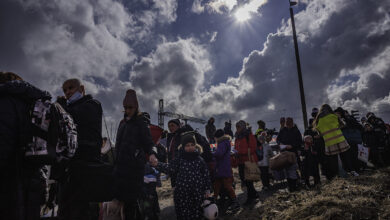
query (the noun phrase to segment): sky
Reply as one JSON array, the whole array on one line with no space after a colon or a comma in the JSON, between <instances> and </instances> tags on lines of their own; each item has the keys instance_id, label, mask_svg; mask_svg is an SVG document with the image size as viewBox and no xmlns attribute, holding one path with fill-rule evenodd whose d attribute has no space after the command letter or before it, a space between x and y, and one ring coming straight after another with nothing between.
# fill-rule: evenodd
<instances>
[{"instance_id":1,"label":"sky","mask_svg":"<svg viewBox=\"0 0 390 220\"><path fill-rule=\"evenodd\" d=\"M62 93L61 85L67 78L80 78L86 87L86 92L101 101L109 130L115 130L123 113L122 101L126 90L131 88L137 91L141 111L149 112L153 123L157 124L158 100L164 99L165 110L205 119L216 117L216 128L222 128L225 121L230 120L234 123L241 119L247 121L256 129L256 121L260 119L266 122L268 128L278 128L280 116L293 117L299 128L303 130L302 114L288 0L84 0L1 0L0 5L0 71L10 71L20 74L22 78L36 86L51 93L54 99ZM313 108L328 102L333 108L341 106L347 110L358 110L362 116L370 110L386 121L390 121L390 1L384 0L299 0L297 5L293 6L296 26L308 116ZM190 124L196 128L204 134L204 124Z\"/></svg>"}]
</instances>

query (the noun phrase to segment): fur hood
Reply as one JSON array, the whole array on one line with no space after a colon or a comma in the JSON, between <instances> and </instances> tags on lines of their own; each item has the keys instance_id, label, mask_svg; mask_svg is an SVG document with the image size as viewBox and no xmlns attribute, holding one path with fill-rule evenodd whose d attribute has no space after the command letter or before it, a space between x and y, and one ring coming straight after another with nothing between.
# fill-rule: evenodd
<instances>
[{"instance_id":1,"label":"fur hood","mask_svg":"<svg viewBox=\"0 0 390 220\"><path fill-rule=\"evenodd\" d=\"M231 141L232 138L228 135L225 135L219 138L217 138L217 143L220 143L226 140Z\"/></svg>"},{"instance_id":2,"label":"fur hood","mask_svg":"<svg viewBox=\"0 0 390 220\"><path fill-rule=\"evenodd\" d=\"M195 148L198 150L199 154L203 153L203 149L199 144L195 144ZM184 152L184 147L183 149L181 143L178 147L179 152L181 150L183 150Z\"/></svg>"}]
</instances>

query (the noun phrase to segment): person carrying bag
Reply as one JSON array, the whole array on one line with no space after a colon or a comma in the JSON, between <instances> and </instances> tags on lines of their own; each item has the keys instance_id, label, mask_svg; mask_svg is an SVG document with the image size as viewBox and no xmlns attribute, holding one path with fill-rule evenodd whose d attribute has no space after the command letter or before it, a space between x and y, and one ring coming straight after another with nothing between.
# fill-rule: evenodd
<instances>
[{"instance_id":1,"label":"person carrying bag","mask_svg":"<svg viewBox=\"0 0 390 220\"><path fill-rule=\"evenodd\" d=\"M259 181L260 179L260 171L258 166L256 162L254 162L251 156L250 150L248 147L248 155L249 161L247 161L243 164L245 164L244 176L246 181Z\"/></svg>"}]
</instances>

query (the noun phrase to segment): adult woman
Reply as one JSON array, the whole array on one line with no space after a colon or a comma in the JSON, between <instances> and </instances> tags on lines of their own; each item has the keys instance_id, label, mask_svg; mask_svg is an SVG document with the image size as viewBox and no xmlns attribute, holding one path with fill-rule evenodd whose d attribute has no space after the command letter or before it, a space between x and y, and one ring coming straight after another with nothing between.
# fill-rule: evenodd
<instances>
[{"instance_id":1,"label":"adult woman","mask_svg":"<svg viewBox=\"0 0 390 220\"><path fill-rule=\"evenodd\" d=\"M244 169L245 171L245 162L250 160L257 163L257 157L255 152L256 148L256 138L246 126L246 121L241 120L236 123L235 146L236 151L237 149L238 155L238 162L239 174L242 185L245 185L247 188L247 194L248 192L246 204L252 203L258 196L253 184L253 181L249 181L245 180ZM251 159L248 157L248 149L249 151Z\"/></svg>"},{"instance_id":2,"label":"adult woman","mask_svg":"<svg viewBox=\"0 0 390 220\"><path fill-rule=\"evenodd\" d=\"M352 169L350 157L348 151L350 147L347 142L340 129L343 125L338 116L334 113L332 109L327 103L321 106L319 114L316 117L313 123L313 128L317 130L321 135L325 142L325 153L327 168L327 179L333 179L338 173L338 156L339 154L345 169L349 173Z\"/></svg>"},{"instance_id":3,"label":"adult woman","mask_svg":"<svg viewBox=\"0 0 390 220\"><path fill-rule=\"evenodd\" d=\"M118 128L116 144L116 159L114 169L114 197L124 204L124 211L126 219L138 219L139 217L137 211L137 201L141 195L142 191L143 178L144 174L144 168L146 161L146 154L150 155L150 161L156 161L155 152L151 149L154 145L148 126L139 110L138 102L135 90L129 89L126 93L123 103L125 111L125 115Z\"/></svg>"}]
</instances>

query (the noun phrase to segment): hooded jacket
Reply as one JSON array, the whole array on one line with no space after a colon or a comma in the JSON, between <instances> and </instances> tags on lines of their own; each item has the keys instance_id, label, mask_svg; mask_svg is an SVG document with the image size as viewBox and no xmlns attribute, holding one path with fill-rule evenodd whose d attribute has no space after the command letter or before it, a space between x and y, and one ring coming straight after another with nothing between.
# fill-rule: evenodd
<instances>
[{"instance_id":1,"label":"hooded jacket","mask_svg":"<svg viewBox=\"0 0 390 220\"><path fill-rule=\"evenodd\" d=\"M215 159L216 163L216 172L215 177L220 178L225 178L232 177L231 159L230 158L231 145L230 140L231 142L231 138L229 135L225 135L217 139L217 150L215 151L213 155Z\"/></svg>"},{"instance_id":2,"label":"hooded jacket","mask_svg":"<svg viewBox=\"0 0 390 220\"><path fill-rule=\"evenodd\" d=\"M38 99L51 99L50 94L39 89L23 81L11 81L0 84L0 167L1 171L0 174L0 217L6 219L25 219L25 216L33 217L31 212L35 212L30 208L41 204L39 195L43 192L44 187L40 177L40 167L34 166L23 161L23 149L28 142L31 135L31 123L29 113L34 103Z\"/></svg>"}]
</instances>

